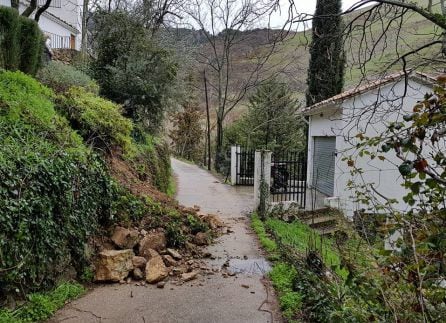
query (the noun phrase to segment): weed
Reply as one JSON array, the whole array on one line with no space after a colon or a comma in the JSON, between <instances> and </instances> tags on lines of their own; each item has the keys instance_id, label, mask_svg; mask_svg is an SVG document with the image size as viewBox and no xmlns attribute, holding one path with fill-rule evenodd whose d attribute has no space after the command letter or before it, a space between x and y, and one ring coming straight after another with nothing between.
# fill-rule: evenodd
<instances>
[{"instance_id":1,"label":"weed","mask_svg":"<svg viewBox=\"0 0 446 323\"><path fill-rule=\"evenodd\" d=\"M256 213L254 213L251 218L251 225L253 229L256 233L258 237L261 244L268 252L273 253L277 251L277 246L274 240L270 239L267 234L265 230L264 224L260 219Z\"/></svg>"},{"instance_id":2,"label":"weed","mask_svg":"<svg viewBox=\"0 0 446 323\"><path fill-rule=\"evenodd\" d=\"M209 229L208 225L195 216L189 214L187 217L188 225L190 229L192 234L195 234L199 232L207 232Z\"/></svg>"},{"instance_id":3,"label":"weed","mask_svg":"<svg viewBox=\"0 0 446 323\"><path fill-rule=\"evenodd\" d=\"M181 223L176 221L171 221L173 222L168 223L166 227L166 234L167 244L170 246L175 247L179 247L183 245L186 241L186 236L183 231L181 227Z\"/></svg>"},{"instance_id":4,"label":"weed","mask_svg":"<svg viewBox=\"0 0 446 323\"><path fill-rule=\"evenodd\" d=\"M176 192L176 184L175 179L173 174L171 174L168 185L166 193L168 196L173 198L175 196Z\"/></svg>"},{"instance_id":5,"label":"weed","mask_svg":"<svg viewBox=\"0 0 446 323\"><path fill-rule=\"evenodd\" d=\"M279 262L274 265L272 271L268 274L274 286L278 293L279 297L279 302L282 310L285 317L292 318L300 308L302 300L302 296L299 292L293 291L294 282L297 276L297 272L294 267L286 263L282 262Z\"/></svg>"},{"instance_id":6,"label":"weed","mask_svg":"<svg viewBox=\"0 0 446 323\"><path fill-rule=\"evenodd\" d=\"M59 285L52 291L44 293L37 293L29 294L27 298L27 302L22 306L14 310L8 310L6 309L0 310L0 322L5 323L33 322L46 320L51 316L68 301L75 299L82 295L85 291L84 287L78 283L64 282Z\"/></svg>"}]
</instances>

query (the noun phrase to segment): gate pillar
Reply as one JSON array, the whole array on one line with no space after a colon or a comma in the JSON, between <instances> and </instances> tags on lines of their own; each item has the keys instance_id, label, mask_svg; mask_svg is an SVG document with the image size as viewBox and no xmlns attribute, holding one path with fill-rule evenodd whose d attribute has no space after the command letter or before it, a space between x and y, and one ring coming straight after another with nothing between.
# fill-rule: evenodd
<instances>
[{"instance_id":1,"label":"gate pillar","mask_svg":"<svg viewBox=\"0 0 446 323\"><path fill-rule=\"evenodd\" d=\"M271 162L272 152L267 150L256 150L255 153L254 178L254 205L256 211L259 208L262 201L269 203L268 199L271 182ZM266 183L265 184L262 190L262 182Z\"/></svg>"},{"instance_id":2,"label":"gate pillar","mask_svg":"<svg viewBox=\"0 0 446 323\"><path fill-rule=\"evenodd\" d=\"M231 185L236 185L237 183L237 178L238 166L239 168L238 162L237 153L240 153L240 146L231 146Z\"/></svg>"}]
</instances>

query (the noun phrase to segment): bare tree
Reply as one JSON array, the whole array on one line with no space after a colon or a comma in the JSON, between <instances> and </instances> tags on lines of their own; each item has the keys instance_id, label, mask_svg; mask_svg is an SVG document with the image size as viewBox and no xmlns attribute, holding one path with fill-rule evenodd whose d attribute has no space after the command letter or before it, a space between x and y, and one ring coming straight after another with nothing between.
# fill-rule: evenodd
<instances>
[{"instance_id":1,"label":"bare tree","mask_svg":"<svg viewBox=\"0 0 446 323\"><path fill-rule=\"evenodd\" d=\"M207 73L211 99L211 104L215 104L216 122L216 141L215 168L220 171L224 156L223 147L223 140L224 122L229 113L244 99L246 94L262 80L262 72L265 72L265 64L275 50L277 41L283 38L283 30L268 35L265 45L266 49L257 52L250 47L250 39L255 32L251 31L267 20L270 14L276 7L275 1L262 1L248 0L244 1L226 0L193 0L185 6L183 10L192 24L200 29L201 36L204 40L202 49L199 54L198 62L205 67ZM235 52L244 54L250 59L250 64L240 64L236 59Z\"/></svg>"},{"instance_id":2,"label":"bare tree","mask_svg":"<svg viewBox=\"0 0 446 323\"><path fill-rule=\"evenodd\" d=\"M46 0L43 6L38 6L38 1L36 0L31 0L28 7L23 11L22 16L29 17L33 14L36 9L37 9L34 18L35 21L39 21L41 15L50 7L52 0ZM15 6L18 10L18 6L16 7L14 3L14 8Z\"/></svg>"}]
</instances>

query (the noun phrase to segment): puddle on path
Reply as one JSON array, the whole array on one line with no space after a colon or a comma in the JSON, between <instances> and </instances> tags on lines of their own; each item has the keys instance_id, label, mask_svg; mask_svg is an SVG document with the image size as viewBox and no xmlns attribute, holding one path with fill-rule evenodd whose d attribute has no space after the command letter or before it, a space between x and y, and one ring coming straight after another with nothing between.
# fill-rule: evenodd
<instances>
[{"instance_id":1,"label":"puddle on path","mask_svg":"<svg viewBox=\"0 0 446 323\"><path fill-rule=\"evenodd\" d=\"M271 266L264 258L248 259L240 259L234 258L229 260L229 270L235 273L263 275L271 270Z\"/></svg>"}]
</instances>

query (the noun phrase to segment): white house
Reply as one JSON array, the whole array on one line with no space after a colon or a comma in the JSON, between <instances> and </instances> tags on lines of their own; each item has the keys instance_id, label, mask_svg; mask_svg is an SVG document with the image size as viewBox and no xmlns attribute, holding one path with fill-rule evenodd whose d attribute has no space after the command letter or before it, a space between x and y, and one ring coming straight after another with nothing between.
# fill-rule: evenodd
<instances>
[{"instance_id":1,"label":"white house","mask_svg":"<svg viewBox=\"0 0 446 323\"><path fill-rule=\"evenodd\" d=\"M348 189L348 181L353 180L355 184L365 183L370 184L381 194L388 198L395 198L399 202L394 206L399 210L403 211L408 207L401 198L408 193L401 185L404 181L397 168L401 161L390 152L385 155L387 159L383 161L377 158L372 160L369 156L359 156L356 147L359 139L355 137L359 132L370 137L374 137L384 132L390 122L397 122L402 121L402 117L410 111L418 101L422 100L425 93L432 92L432 86L434 79L423 74L413 73L407 79L401 72L382 79L340 94L304 109L304 113L309 120L308 159L307 180L309 185L330 199L325 199L326 204L341 209L347 217L352 217L355 211L365 207L354 201L355 193ZM356 166L363 169L363 175L352 175L344 157L353 157Z\"/></svg>"},{"instance_id":2,"label":"white house","mask_svg":"<svg viewBox=\"0 0 446 323\"><path fill-rule=\"evenodd\" d=\"M82 12L83 0L52 0L51 5L41 16L39 20L39 25L41 29L49 38L49 46L53 49L71 49L80 50L81 44L82 22ZM23 12L28 5L29 1L25 0L20 2L19 12ZM0 5L11 7L11 0L0 0ZM45 1L46 0L37 0L38 6L44 5Z\"/></svg>"}]
</instances>

